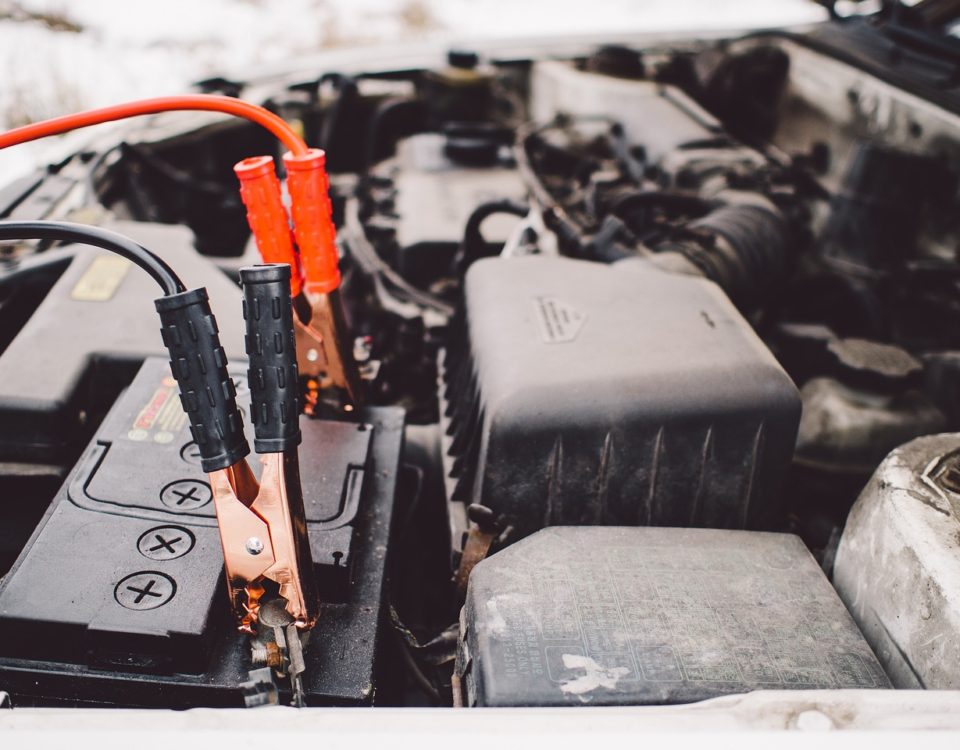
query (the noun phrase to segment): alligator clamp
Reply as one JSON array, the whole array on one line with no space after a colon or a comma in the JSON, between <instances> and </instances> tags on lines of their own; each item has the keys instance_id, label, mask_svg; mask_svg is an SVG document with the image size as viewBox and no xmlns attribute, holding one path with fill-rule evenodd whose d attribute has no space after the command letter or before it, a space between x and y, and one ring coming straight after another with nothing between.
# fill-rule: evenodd
<instances>
[{"instance_id":1,"label":"alligator clamp","mask_svg":"<svg viewBox=\"0 0 960 750\"><path fill-rule=\"evenodd\" d=\"M308 539L297 452L300 441L297 369L289 265L276 264L242 268L240 274L243 289L252 423L255 435L254 447L263 466L259 483L245 457L249 452L232 378L226 372L226 359L204 289L197 289L161 298L155 302L162 321L162 334L201 458L201 465L209 476L220 531L230 601L241 632L256 634L263 599L271 614L264 628L275 633L281 671L290 675L297 698L302 702L302 642L297 634L311 629L318 617L319 603ZM277 597L264 597L268 590Z\"/></svg>"},{"instance_id":2,"label":"alligator clamp","mask_svg":"<svg viewBox=\"0 0 960 750\"><path fill-rule=\"evenodd\" d=\"M242 268L240 274L244 295L243 305L247 331L245 342L249 362L248 379L251 396L251 421L255 431L254 450L260 457L262 471L259 485L245 460L209 475L221 534L230 599L243 631L253 633L258 617L260 600L264 592L263 579L274 582L290 616L299 629L311 629L318 615L318 600L306 527L297 449L301 439L297 402L299 390L290 288L290 266L277 264Z\"/></svg>"},{"instance_id":3,"label":"alligator clamp","mask_svg":"<svg viewBox=\"0 0 960 750\"><path fill-rule=\"evenodd\" d=\"M340 273L324 151L310 148L305 155L285 154L283 160L286 171L293 228L287 215L272 156L262 156L245 159L234 166L240 185L240 193L247 210L248 222L264 262L288 263L292 268L291 293L295 300L295 325L299 373L319 382L321 388L336 388L344 394L351 405L356 406L362 397L359 373L353 357L339 293Z\"/></svg>"},{"instance_id":4,"label":"alligator clamp","mask_svg":"<svg viewBox=\"0 0 960 750\"><path fill-rule=\"evenodd\" d=\"M311 629L318 615L318 600L306 528L297 450L301 439L297 405L298 385L293 328L289 265L270 265L241 268L247 329L248 376L252 400L251 417L255 434L254 446L263 466L259 483L245 458L249 452L233 382L226 371L226 359L204 289L195 289L155 301L163 325L162 333L200 455L202 468L208 473L216 509L231 602L241 630L254 633L265 582L272 582L299 630Z\"/></svg>"}]
</instances>

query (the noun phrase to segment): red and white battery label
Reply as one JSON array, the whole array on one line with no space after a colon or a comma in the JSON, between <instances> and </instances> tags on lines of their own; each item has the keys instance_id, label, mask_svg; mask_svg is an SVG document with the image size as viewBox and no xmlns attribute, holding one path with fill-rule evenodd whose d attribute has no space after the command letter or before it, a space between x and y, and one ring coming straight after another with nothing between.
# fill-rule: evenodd
<instances>
[{"instance_id":1,"label":"red and white battery label","mask_svg":"<svg viewBox=\"0 0 960 750\"><path fill-rule=\"evenodd\" d=\"M185 425L187 418L178 397L177 383L172 376L166 376L137 415L127 435L128 439L139 442L148 441L163 444L172 442Z\"/></svg>"}]
</instances>

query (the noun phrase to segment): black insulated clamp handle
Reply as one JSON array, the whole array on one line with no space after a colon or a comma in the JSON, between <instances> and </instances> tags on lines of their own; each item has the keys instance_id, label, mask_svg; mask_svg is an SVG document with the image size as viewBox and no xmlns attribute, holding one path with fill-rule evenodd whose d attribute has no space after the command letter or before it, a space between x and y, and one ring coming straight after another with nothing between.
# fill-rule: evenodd
<instances>
[{"instance_id":1,"label":"black insulated clamp handle","mask_svg":"<svg viewBox=\"0 0 960 750\"><path fill-rule=\"evenodd\" d=\"M206 290L199 288L159 298L154 302L162 322L161 335L170 355L171 370L179 385L181 401L190 421L191 432L200 452L202 469L208 473L234 465L250 452L244 433L241 414L237 406L235 386L226 369L227 359L219 340L217 323L211 311Z\"/></svg>"},{"instance_id":2,"label":"black insulated clamp handle","mask_svg":"<svg viewBox=\"0 0 960 750\"><path fill-rule=\"evenodd\" d=\"M249 363L248 375L252 402L251 418L255 432L254 448L257 453L281 452L299 445L301 441L299 422L298 395L299 390L291 293L290 288L291 270L288 264L270 264L240 268L240 280L244 290L243 310L247 331L245 342Z\"/></svg>"}]
</instances>

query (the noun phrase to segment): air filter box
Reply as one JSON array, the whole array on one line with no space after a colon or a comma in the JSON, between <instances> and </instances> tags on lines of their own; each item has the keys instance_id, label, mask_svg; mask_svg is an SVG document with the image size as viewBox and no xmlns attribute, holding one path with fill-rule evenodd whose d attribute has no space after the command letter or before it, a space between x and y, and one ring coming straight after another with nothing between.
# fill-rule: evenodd
<instances>
[{"instance_id":1,"label":"air filter box","mask_svg":"<svg viewBox=\"0 0 960 750\"><path fill-rule=\"evenodd\" d=\"M466 706L634 705L687 703L721 695L764 689L889 688L887 677L840 600L799 538L787 534L699 529L600 527L556 527L538 532L481 562L473 570L463 613L457 666Z\"/></svg>"},{"instance_id":2,"label":"air filter box","mask_svg":"<svg viewBox=\"0 0 960 750\"><path fill-rule=\"evenodd\" d=\"M610 266L556 257L536 257L480 260L471 267L466 278L464 327L447 356L445 395L453 519L457 517L458 502L488 506L521 536L548 525L666 525L720 528L766 528L777 520L777 482L792 457L800 410L799 395L793 383L720 289L708 280L660 272L634 260Z\"/></svg>"}]
</instances>

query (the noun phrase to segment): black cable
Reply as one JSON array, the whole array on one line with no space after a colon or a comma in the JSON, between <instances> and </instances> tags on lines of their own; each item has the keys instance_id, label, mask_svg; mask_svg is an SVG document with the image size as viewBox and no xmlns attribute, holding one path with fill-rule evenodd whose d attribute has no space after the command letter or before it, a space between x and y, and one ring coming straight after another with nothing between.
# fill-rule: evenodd
<instances>
[{"instance_id":1,"label":"black cable","mask_svg":"<svg viewBox=\"0 0 960 750\"><path fill-rule=\"evenodd\" d=\"M497 214L508 214L522 218L528 215L530 210L528 206L510 199L501 199L483 203L476 207L469 217L465 227L464 237L454 259L454 270L457 275L464 273L469 266L485 254L487 243L481 232L481 225L488 218Z\"/></svg>"},{"instance_id":2,"label":"black cable","mask_svg":"<svg viewBox=\"0 0 960 750\"><path fill-rule=\"evenodd\" d=\"M408 282L381 258L367 236L359 216L359 203L355 198L347 201L344 213L344 227L339 235L349 249L350 253L364 273L372 277L378 285L389 283L404 300L423 307L428 307L448 317L453 316L454 310L452 306L428 292L419 289Z\"/></svg>"},{"instance_id":3,"label":"black cable","mask_svg":"<svg viewBox=\"0 0 960 750\"><path fill-rule=\"evenodd\" d=\"M171 268L161 259L139 244L120 234L97 227L67 222L39 221L0 221L0 240L42 240L79 243L90 245L115 253L133 262L149 274L162 288L166 296L174 295L185 291L185 287Z\"/></svg>"}]
</instances>

